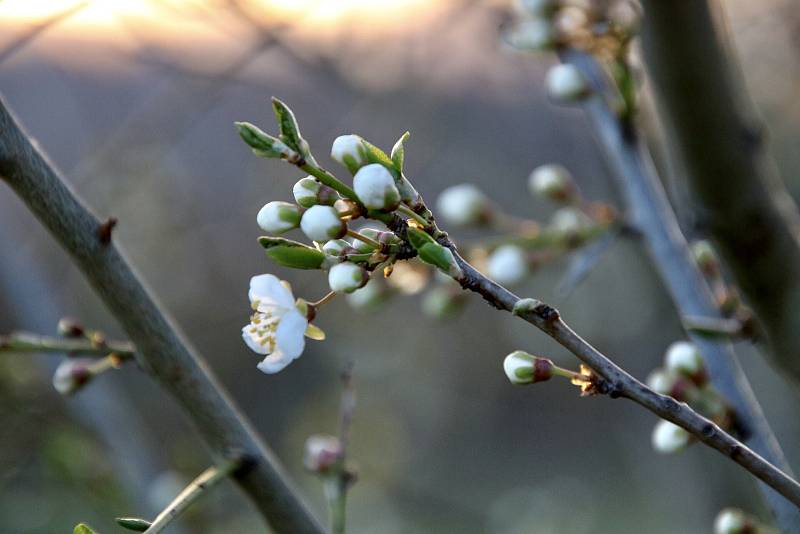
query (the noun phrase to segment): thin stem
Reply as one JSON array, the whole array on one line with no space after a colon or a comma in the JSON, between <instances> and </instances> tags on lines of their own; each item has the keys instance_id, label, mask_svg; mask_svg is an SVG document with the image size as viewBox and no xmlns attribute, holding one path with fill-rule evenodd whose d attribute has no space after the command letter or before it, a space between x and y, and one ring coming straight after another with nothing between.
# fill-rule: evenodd
<instances>
[{"instance_id":1,"label":"thin stem","mask_svg":"<svg viewBox=\"0 0 800 534\"><path fill-rule=\"evenodd\" d=\"M106 342L100 345L84 339L73 339L45 336L29 333L20 332L0 337L0 353L67 353L72 355L93 356L105 356L112 352L122 359L134 357L135 348L131 342Z\"/></svg>"},{"instance_id":2,"label":"thin stem","mask_svg":"<svg viewBox=\"0 0 800 534\"><path fill-rule=\"evenodd\" d=\"M337 294L335 291L331 291L317 301L308 304L318 309L332 300Z\"/></svg>"},{"instance_id":3,"label":"thin stem","mask_svg":"<svg viewBox=\"0 0 800 534\"><path fill-rule=\"evenodd\" d=\"M355 238L371 246L377 250L381 250L382 244L352 229L348 228L347 231L347 235Z\"/></svg>"},{"instance_id":4,"label":"thin stem","mask_svg":"<svg viewBox=\"0 0 800 534\"><path fill-rule=\"evenodd\" d=\"M396 211L400 212L419 223L423 228L430 226L430 222L422 216L413 211L411 208L403 204L400 204Z\"/></svg>"},{"instance_id":5,"label":"thin stem","mask_svg":"<svg viewBox=\"0 0 800 534\"><path fill-rule=\"evenodd\" d=\"M324 169L306 162L299 166L299 168L316 178L319 182L330 187L338 192L343 196L357 202L360 202L354 190L339 180L332 174Z\"/></svg>"},{"instance_id":6,"label":"thin stem","mask_svg":"<svg viewBox=\"0 0 800 534\"><path fill-rule=\"evenodd\" d=\"M144 534L156 534L161 532L174 520L194 502L241 466L242 458L233 458L217 466L209 467L188 485L155 519Z\"/></svg>"}]
</instances>

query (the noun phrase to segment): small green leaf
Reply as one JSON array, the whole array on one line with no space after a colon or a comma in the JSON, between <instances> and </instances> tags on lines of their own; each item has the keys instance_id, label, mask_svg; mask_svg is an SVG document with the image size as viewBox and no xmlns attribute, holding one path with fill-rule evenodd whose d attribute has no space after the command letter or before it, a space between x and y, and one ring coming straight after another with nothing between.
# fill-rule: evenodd
<instances>
[{"instance_id":1,"label":"small green leaf","mask_svg":"<svg viewBox=\"0 0 800 534\"><path fill-rule=\"evenodd\" d=\"M391 158L397 171L402 174L403 170L404 162L404 143L410 136L410 132L405 132L397 141L392 149L391 154Z\"/></svg>"},{"instance_id":2,"label":"small green leaf","mask_svg":"<svg viewBox=\"0 0 800 534\"><path fill-rule=\"evenodd\" d=\"M235 124L241 137L252 149L255 154L261 157L290 159L291 154L297 154L280 140L264 132L253 124L246 122L236 122Z\"/></svg>"},{"instance_id":3,"label":"small green leaf","mask_svg":"<svg viewBox=\"0 0 800 534\"><path fill-rule=\"evenodd\" d=\"M397 173L394 163L381 149L365 140L361 140L366 150L366 154L368 163L379 163L388 169L396 175Z\"/></svg>"},{"instance_id":4,"label":"small green leaf","mask_svg":"<svg viewBox=\"0 0 800 534\"><path fill-rule=\"evenodd\" d=\"M87 525L83 523L79 523L74 529L73 534L97 534L94 530Z\"/></svg>"},{"instance_id":5,"label":"small green leaf","mask_svg":"<svg viewBox=\"0 0 800 534\"><path fill-rule=\"evenodd\" d=\"M122 527L129 530L137 532L145 532L152 524L151 522L144 519L139 518L127 517L122 517L118 518L115 518L115 521Z\"/></svg>"},{"instance_id":6,"label":"small green leaf","mask_svg":"<svg viewBox=\"0 0 800 534\"><path fill-rule=\"evenodd\" d=\"M426 244L418 250L418 255L421 260L437 267L452 277L459 277L462 273L460 267L458 266L452 253L449 249L435 242Z\"/></svg>"},{"instance_id":7,"label":"small green leaf","mask_svg":"<svg viewBox=\"0 0 800 534\"><path fill-rule=\"evenodd\" d=\"M407 229L407 235L409 243L418 251L427 244L432 243L436 243L434 239L428 234L422 230L414 227L409 226Z\"/></svg>"},{"instance_id":8,"label":"small green leaf","mask_svg":"<svg viewBox=\"0 0 800 534\"><path fill-rule=\"evenodd\" d=\"M280 133L280 138L285 144L298 153L308 162L316 165L316 162L310 152L309 146L307 142L302 136L295 116L291 109L283 102L273 96L272 101L273 108L279 125Z\"/></svg>"},{"instance_id":9,"label":"small green leaf","mask_svg":"<svg viewBox=\"0 0 800 534\"><path fill-rule=\"evenodd\" d=\"M320 269L326 257L325 253L319 250L301 243L284 238L263 236L259 238L259 242L265 249L266 255L271 259L280 265L287 267L298 269Z\"/></svg>"}]
</instances>

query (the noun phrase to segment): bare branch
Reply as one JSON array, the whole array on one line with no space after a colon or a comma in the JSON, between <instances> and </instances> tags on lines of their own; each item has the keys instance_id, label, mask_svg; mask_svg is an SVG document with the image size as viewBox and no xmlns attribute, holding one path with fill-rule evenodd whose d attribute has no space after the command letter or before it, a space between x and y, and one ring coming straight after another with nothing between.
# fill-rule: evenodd
<instances>
[{"instance_id":1,"label":"bare branch","mask_svg":"<svg viewBox=\"0 0 800 534\"><path fill-rule=\"evenodd\" d=\"M172 321L160 308L113 242L103 244L96 233L102 222L86 208L49 162L20 128L4 104L0 100L0 175L70 254L137 348L140 365L151 373L178 402L195 425L216 459L221 462L234 451L243 453L250 462L249 468L237 473L235 479L251 498L275 531L297 533L301 532L320 533L324 531L298 495L275 456L261 441L198 354L188 344Z\"/></svg>"}]
</instances>

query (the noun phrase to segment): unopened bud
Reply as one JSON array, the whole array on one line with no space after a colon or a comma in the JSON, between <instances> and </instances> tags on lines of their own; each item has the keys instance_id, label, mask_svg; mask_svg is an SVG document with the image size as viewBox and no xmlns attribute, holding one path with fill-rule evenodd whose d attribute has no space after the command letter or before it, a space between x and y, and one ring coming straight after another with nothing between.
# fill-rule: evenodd
<instances>
[{"instance_id":1,"label":"unopened bud","mask_svg":"<svg viewBox=\"0 0 800 534\"><path fill-rule=\"evenodd\" d=\"M389 297L390 291L383 279L379 277L376 277L371 279L361 288L354 291L346 296L346 300L351 307L357 310L370 310L377 307Z\"/></svg>"},{"instance_id":2,"label":"unopened bud","mask_svg":"<svg viewBox=\"0 0 800 534\"><path fill-rule=\"evenodd\" d=\"M503 364L504 370L511 383L517 385L524 385L549 380L553 375L554 363L550 360L534 356L520 350L516 350L505 357Z\"/></svg>"},{"instance_id":3,"label":"unopened bud","mask_svg":"<svg viewBox=\"0 0 800 534\"><path fill-rule=\"evenodd\" d=\"M551 20L544 18L539 17L521 21L508 35L509 44L516 49L525 50L547 50L553 48L557 41L557 31L555 26Z\"/></svg>"},{"instance_id":4,"label":"unopened bud","mask_svg":"<svg viewBox=\"0 0 800 534\"><path fill-rule=\"evenodd\" d=\"M326 242L322 247L323 252L329 255L334 256L341 256L347 248L350 248L351 246L349 242L343 239L334 239Z\"/></svg>"},{"instance_id":5,"label":"unopened bud","mask_svg":"<svg viewBox=\"0 0 800 534\"><path fill-rule=\"evenodd\" d=\"M521 247L514 245L504 245L499 247L491 253L487 261L487 272L488 276L501 284L506 285L514 285L524 280L529 275L529 266L527 254Z\"/></svg>"},{"instance_id":6,"label":"unopened bud","mask_svg":"<svg viewBox=\"0 0 800 534\"><path fill-rule=\"evenodd\" d=\"M692 243L691 247L691 251L696 263L706 275L716 275L719 271L719 260L710 242L706 240L699 240Z\"/></svg>"},{"instance_id":7,"label":"unopened bud","mask_svg":"<svg viewBox=\"0 0 800 534\"><path fill-rule=\"evenodd\" d=\"M367 161L367 150L363 143L363 139L357 135L349 134L351 135L343 135L336 138L333 143L331 151L331 157L336 161L346 167L354 175Z\"/></svg>"},{"instance_id":8,"label":"unopened bud","mask_svg":"<svg viewBox=\"0 0 800 534\"><path fill-rule=\"evenodd\" d=\"M585 229L593 224L591 218L582 211L573 207L563 207L556 211L551 218L550 227L554 231L559 232L568 236L577 236Z\"/></svg>"},{"instance_id":9,"label":"unopened bud","mask_svg":"<svg viewBox=\"0 0 800 534\"><path fill-rule=\"evenodd\" d=\"M560 64L551 67L546 74L545 84L550 97L559 102L573 102L578 101L588 96L591 91L586 79L579 69L575 66L570 64Z\"/></svg>"},{"instance_id":10,"label":"unopened bud","mask_svg":"<svg viewBox=\"0 0 800 534\"><path fill-rule=\"evenodd\" d=\"M661 369L655 369L648 377L646 382L649 388L658 393L664 395L671 395L673 387L677 377L671 372Z\"/></svg>"},{"instance_id":11,"label":"unopened bud","mask_svg":"<svg viewBox=\"0 0 800 534\"><path fill-rule=\"evenodd\" d=\"M665 355L665 367L674 372L689 377L699 385L705 383L707 379L704 360L698 349L693 343L685 341L678 341L671 344L668 348Z\"/></svg>"},{"instance_id":12,"label":"unopened bud","mask_svg":"<svg viewBox=\"0 0 800 534\"><path fill-rule=\"evenodd\" d=\"M653 431L652 438L652 445L655 451L664 454L670 454L678 452L686 448L689 444L691 440L691 435L684 429L666 420L662 420L658 422Z\"/></svg>"},{"instance_id":13,"label":"unopened bud","mask_svg":"<svg viewBox=\"0 0 800 534\"><path fill-rule=\"evenodd\" d=\"M298 227L301 219L300 211L297 205L281 201L273 201L266 204L257 214L257 224L265 231L272 234L280 234Z\"/></svg>"},{"instance_id":14,"label":"unopened bud","mask_svg":"<svg viewBox=\"0 0 800 534\"><path fill-rule=\"evenodd\" d=\"M305 208L308 208L317 204L332 205L340 198L334 189L322 184L315 179L309 176L301 179L293 186L293 195L297 204Z\"/></svg>"},{"instance_id":15,"label":"unopened bud","mask_svg":"<svg viewBox=\"0 0 800 534\"><path fill-rule=\"evenodd\" d=\"M537 17L546 17L551 15L559 8L560 0L516 0L514 6L519 13L523 15L527 15Z\"/></svg>"},{"instance_id":16,"label":"unopened bud","mask_svg":"<svg viewBox=\"0 0 800 534\"><path fill-rule=\"evenodd\" d=\"M340 461L343 453L341 443L337 437L328 435L312 435L306 441L305 445L304 466L311 472L324 475L329 473L333 467L337 465Z\"/></svg>"},{"instance_id":17,"label":"unopened bud","mask_svg":"<svg viewBox=\"0 0 800 534\"><path fill-rule=\"evenodd\" d=\"M347 231L347 226L345 222L341 220L335 208L330 206L316 205L310 208L303 214L300 222L300 226L302 230L308 238L314 241L322 242L343 237Z\"/></svg>"},{"instance_id":18,"label":"unopened bud","mask_svg":"<svg viewBox=\"0 0 800 534\"><path fill-rule=\"evenodd\" d=\"M745 513L738 509L732 508L725 508L717 516L714 522L714 534L756 534L755 526L751 520L747 517Z\"/></svg>"},{"instance_id":19,"label":"unopened bud","mask_svg":"<svg viewBox=\"0 0 800 534\"><path fill-rule=\"evenodd\" d=\"M383 231L374 228L366 227L358 230L358 233L365 237L383 244L399 243L400 241L393 232ZM360 253L364 253L371 252L375 250L374 246L359 239L354 237L350 246Z\"/></svg>"},{"instance_id":20,"label":"unopened bud","mask_svg":"<svg viewBox=\"0 0 800 534\"><path fill-rule=\"evenodd\" d=\"M488 221L489 202L483 192L474 185L465 183L447 188L438 196L437 205L439 215L448 223L459 226L472 226L484 224Z\"/></svg>"},{"instance_id":21,"label":"unopened bud","mask_svg":"<svg viewBox=\"0 0 800 534\"><path fill-rule=\"evenodd\" d=\"M452 317L456 315L463 309L465 302L464 295L460 288L456 288L443 286L437 286L426 293L422 301L422 310L427 316L439 319L443 319Z\"/></svg>"},{"instance_id":22,"label":"unopened bud","mask_svg":"<svg viewBox=\"0 0 800 534\"><path fill-rule=\"evenodd\" d=\"M400 202L400 194L395 184L394 177L382 164L374 163L362 167L356 172L353 182L353 188L360 201L369 209L391 211L397 208Z\"/></svg>"},{"instance_id":23,"label":"unopened bud","mask_svg":"<svg viewBox=\"0 0 800 534\"><path fill-rule=\"evenodd\" d=\"M330 267L328 279L331 290L337 292L351 293L365 285L369 278L368 274L362 266L349 262L343 262Z\"/></svg>"},{"instance_id":24,"label":"unopened bud","mask_svg":"<svg viewBox=\"0 0 800 534\"><path fill-rule=\"evenodd\" d=\"M531 194L557 202L568 202L574 199L577 193L577 189L571 175L567 169L561 165L557 164L550 164L540 166L534 169L529 177L528 184Z\"/></svg>"},{"instance_id":25,"label":"unopened bud","mask_svg":"<svg viewBox=\"0 0 800 534\"><path fill-rule=\"evenodd\" d=\"M53 376L52 382L55 389L62 395L71 395L80 389L90 381L93 376L90 367L94 360L87 358L69 358L62 361L57 368Z\"/></svg>"},{"instance_id":26,"label":"unopened bud","mask_svg":"<svg viewBox=\"0 0 800 534\"><path fill-rule=\"evenodd\" d=\"M83 326L79 323L77 319L66 317L59 320L57 327L58 334L64 337L71 338L78 338L84 336L85 330Z\"/></svg>"}]
</instances>

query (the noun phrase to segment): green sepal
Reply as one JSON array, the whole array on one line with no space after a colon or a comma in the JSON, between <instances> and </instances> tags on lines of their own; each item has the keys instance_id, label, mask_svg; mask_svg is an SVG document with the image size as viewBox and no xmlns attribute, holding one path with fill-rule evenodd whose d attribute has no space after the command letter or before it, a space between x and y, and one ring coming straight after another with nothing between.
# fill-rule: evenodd
<instances>
[{"instance_id":1,"label":"green sepal","mask_svg":"<svg viewBox=\"0 0 800 534\"><path fill-rule=\"evenodd\" d=\"M244 141L252 148L254 154L260 157L269 158L278 158L290 160L297 159L298 155L296 151L292 149L281 140L264 132L254 125L248 122L235 122L239 134Z\"/></svg>"},{"instance_id":2,"label":"green sepal","mask_svg":"<svg viewBox=\"0 0 800 534\"><path fill-rule=\"evenodd\" d=\"M403 170L404 162L404 142L410 137L410 133L407 131L400 137L393 147L391 153L391 159L397 171L402 174Z\"/></svg>"},{"instance_id":3,"label":"green sepal","mask_svg":"<svg viewBox=\"0 0 800 534\"><path fill-rule=\"evenodd\" d=\"M418 251L425 245L431 243L436 243L432 236L420 229L413 227L409 226L407 229L407 238L410 244Z\"/></svg>"},{"instance_id":4,"label":"green sepal","mask_svg":"<svg viewBox=\"0 0 800 534\"><path fill-rule=\"evenodd\" d=\"M97 534L92 528L87 525L83 523L81 523L74 527L73 534Z\"/></svg>"},{"instance_id":5,"label":"green sepal","mask_svg":"<svg viewBox=\"0 0 800 534\"><path fill-rule=\"evenodd\" d=\"M321 269L326 256L325 253L317 249L298 242L283 238L277 237L261 236L258 240L260 244L264 247L266 255L272 260L278 264L286 267L298 269Z\"/></svg>"},{"instance_id":6,"label":"green sepal","mask_svg":"<svg viewBox=\"0 0 800 534\"><path fill-rule=\"evenodd\" d=\"M308 144L302 136L299 130L299 126L292 110L282 101L276 97L272 97L272 105L279 126L280 134L280 140L284 142L288 147L302 155L309 163L316 164L313 157L311 156Z\"/></svg>"},{"instance_id":7,"label":"green sepal","mask_svg":"<svg viewBox=\"0 0 800 534\"><path fill-rule=\"evenodd\" d=\"M131 517L122 517L118 518L115 518L116 523L125 529L137 532L145 532L152 524L151 522L144 519Z\"/></svg>"}]
</instances>

